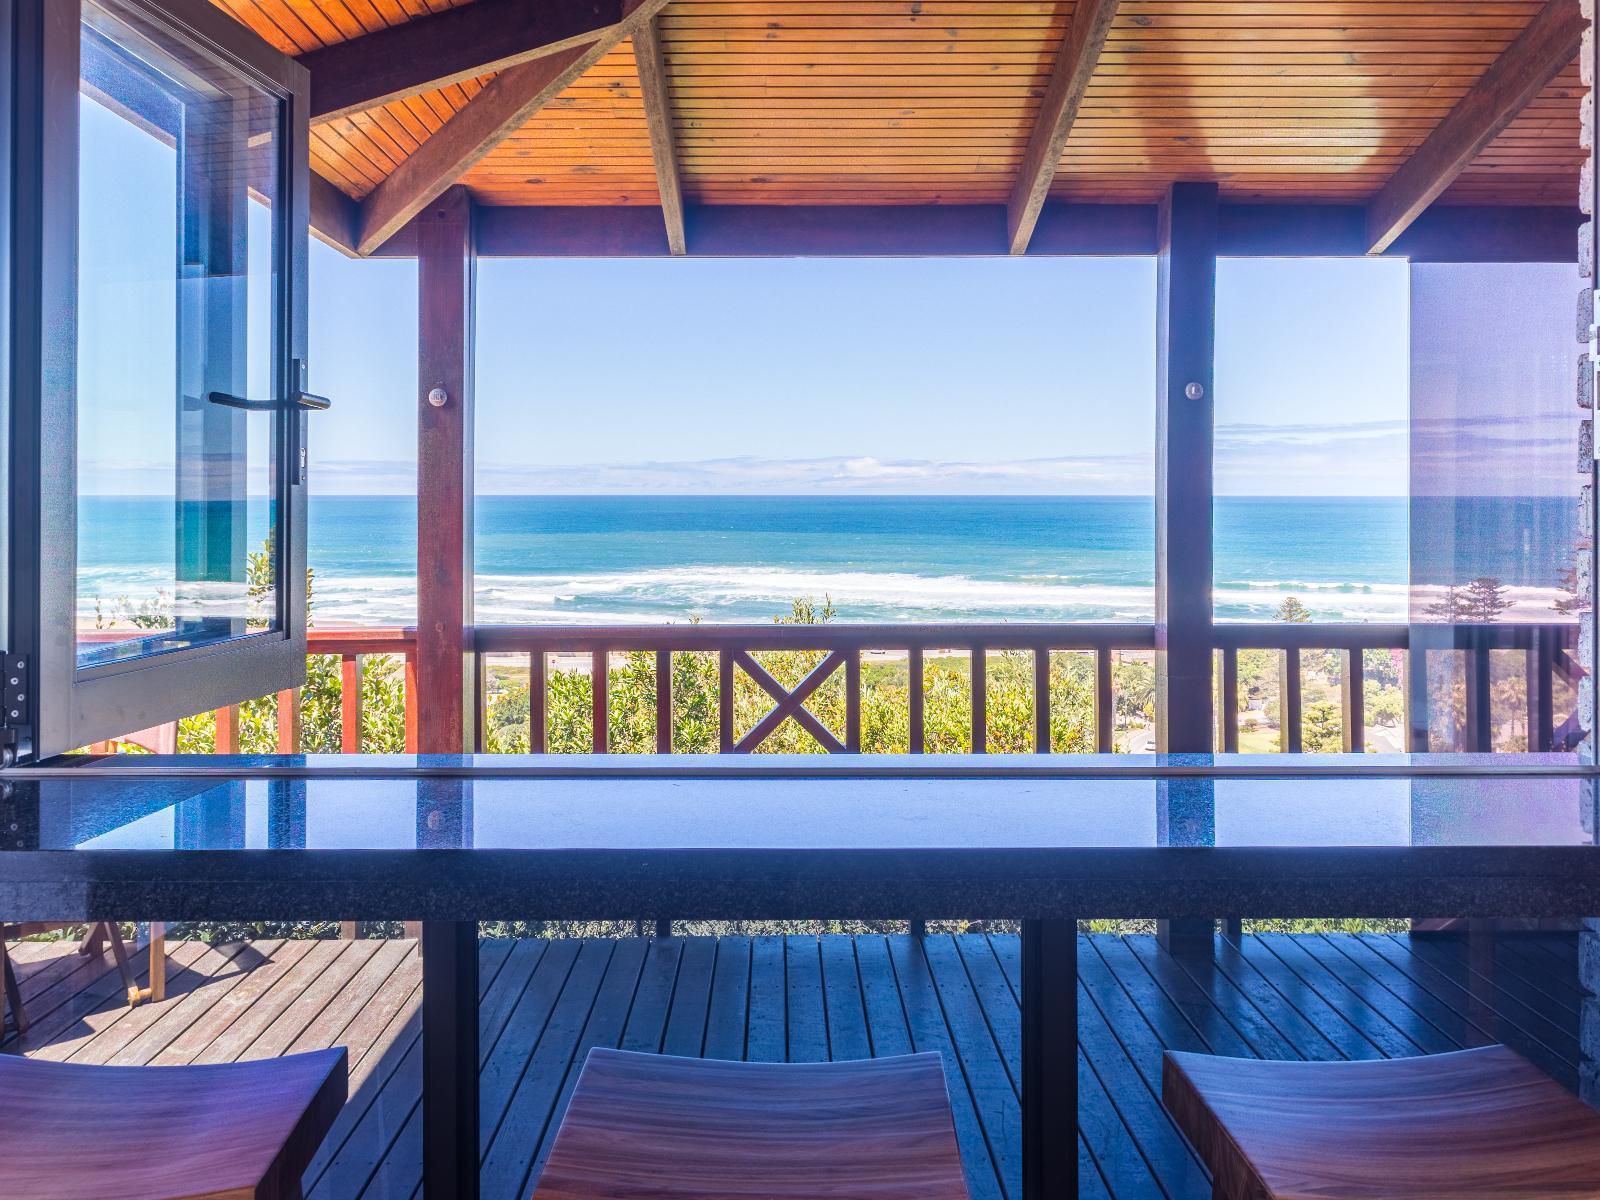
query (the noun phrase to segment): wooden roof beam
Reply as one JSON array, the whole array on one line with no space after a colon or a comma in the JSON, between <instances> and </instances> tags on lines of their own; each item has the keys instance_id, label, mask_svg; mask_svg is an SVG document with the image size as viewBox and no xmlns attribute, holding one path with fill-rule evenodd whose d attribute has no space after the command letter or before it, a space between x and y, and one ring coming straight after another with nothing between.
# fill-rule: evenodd
<instances>
[{"instance_id":1,"label":"wooden roof beam","mask_svg":"<svg viewBox=\"0 0 1600 1200\"><path fill-rule=\"evenodd\" d=\"M621 23L627 12L628 0L479 0L300 55L298 61L311 70L311 121L322 122L587 45Z\"/></svg>"},{"instance_id":2,"label":"wooden roof beam","mask_svg":"<svg viewBox=\"0 0 1600 1200\"><path fill-rule=\"evenodd\" d=\"M668 0L626 0L629 10L621 22L608 28L597 40L501 71L489 84L433 134L366 198L362 205L357 248L361 255L371 254L417 214L622 41L631 37L663 8Z\"/></svg>"},{"instance_id":3,"label":"wooden roof beam","mask_svg":"<svg viewBox=\"0 0 1600 1200\"><path fill-rule=\"evenodd\" d=\"M1007 228L1010 254L1024 254L1041 212L1083 98L1106 41L1120 0L1076 0L1073 15L1064 37L1024 155L1024 159L1007 204Z\"/></svg>"},{"instance_id":4,"label":"wooden roof beam","mask_svg":"<svg viewBox=\"0 0 1600 1200\"><path fill-rule=\"evenodd\" d=\"M647 121L669 251L673 255L683 255L687 252L680 169L678 163L670 84L667 77L657 23L653 18L639 27L632 40L643 103Z\"/></svg>"},{"instance_id":5,"label":"wooden roof beam","mask_svg":"<svg viewBox=\"0 0 1600 1200\"><path fill-rule=\"evenodd\" d=\"M1368 253L1382 253L1577 55L1584 25L1578 0L1550 0L1388 181L1366 210Z\"/></svg>"}]
</instances>

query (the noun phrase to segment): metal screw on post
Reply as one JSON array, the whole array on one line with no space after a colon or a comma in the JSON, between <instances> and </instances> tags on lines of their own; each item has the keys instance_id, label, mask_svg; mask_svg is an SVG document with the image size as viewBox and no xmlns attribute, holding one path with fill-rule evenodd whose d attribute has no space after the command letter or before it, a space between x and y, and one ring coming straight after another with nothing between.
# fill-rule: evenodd
<instances>
[{"instance_id":1,"label":"metal screw on post","mask_svg":"<svg viewBox=\"0 0 1600 1200\"><path fill-rule=\"evenodd\" d=\"M1187 398L1192 401L1197 401L1203 399L1206 393L1204 385L1198 382L1190 382L1185 386L1184 393Z\"/></svg>"},{"instance_id":2,"label":"metal screw on post","mask_svg":"<svg viewBox=\"0 0 1600 1200\"><path fill-rule=\"evenodd\" d=\"M440 387L433 387L427 395L427 400L430 405L436 408L442 408L448 403L448 395L444 388Z\"/></svg>"}]
</instances>

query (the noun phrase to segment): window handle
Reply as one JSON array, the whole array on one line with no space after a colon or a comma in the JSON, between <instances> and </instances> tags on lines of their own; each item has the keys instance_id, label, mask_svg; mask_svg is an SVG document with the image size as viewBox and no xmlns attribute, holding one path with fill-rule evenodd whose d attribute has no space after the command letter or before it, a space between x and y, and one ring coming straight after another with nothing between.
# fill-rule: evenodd
<instances>
[{"instance_id":1,"label":"window handle","mask_svg":"<svg viewBox=\"0 0 1600 1200\"><path fill-rule=\"evenodd\" d=\"M252 400L228 393L213 391L207 395L208 401L213 404L249 411L272 411L280 407L276 401ZM326 411L332 407L332 401L327 397L300 390L293 393L290 398L290 406L302 409L320 411Z\"/></svg>"}]
</instances>

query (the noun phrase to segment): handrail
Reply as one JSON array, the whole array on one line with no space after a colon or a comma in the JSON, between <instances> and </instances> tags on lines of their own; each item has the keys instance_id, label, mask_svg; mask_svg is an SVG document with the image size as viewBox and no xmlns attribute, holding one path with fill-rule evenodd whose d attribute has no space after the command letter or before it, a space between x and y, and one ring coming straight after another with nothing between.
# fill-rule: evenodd
<instances>
[{"instance_id":1,"label":"handrail","mask_svg":"<svg viewBox=\"0 0 1600 1200\"><path fill-rule=\"evenodd\" d=\"M673 753L673 655L686 652L717 656L716 750L741 754L760 748L787 719L799 723L825 750L858 754L863 748L863 659L878 652L905 664L909 753L928 752L925 688L929 659L954 656L987 663L990 652L1032 654L1033 751L1051 753L1051 653L1076 652L1093 658L1094 751L1109 754L1116 746L1113 658L1120 653L1147 654L1157 646L1153 625L1049 623L835 623L824 624L502 625L478 627L469 634L477 663L479 751L486 750L485 675L488 656L519 656L527 663L530 752L543 752L548 746L550 655L581 656L592 683L589 719L592 753L609 752L611 654L649 653L655 688L654 753ZM1562 749L1571 717L1556 712L1558 681L1574 688L1583 671L1574 658L1578 627L1574 623L1330 624L1266 622L1216 624L1212 640L1217 660L1217 749L1237 753L1240 742L1239 653L1262 649L1278 656L1279 751L1304 751L1306 653L1325 650L1338 654L1341 750L1366 750L1365 652L1387 650L1404 654L1404 750L1428 751L1431 655L1457 654L1455 746L1466 751L1490 752L1498 739L1492 682L1507 677L1495 653L1521 654L1528 751ZM404 664L405 750L417 751L416 629L404 626L309 629L308 653L340 657L340 750L352 754L362 750L364 660L371 656L397 656ZM989 749L988 672L965 669L970 680L970 747L975 754ZM755 655L763 651L813 651L817 657L803 680L791 688L773 677ZM278 696L278 752L290 754L303 751L299 691L289 690ZM734 682L740 674L771 703L766 713L739 736L735 728ZM844 680L843 736L819 721L806 702L839 676ZM238 753L238 705L216 710L216 752Z\"/></svg>"}]
</instances>

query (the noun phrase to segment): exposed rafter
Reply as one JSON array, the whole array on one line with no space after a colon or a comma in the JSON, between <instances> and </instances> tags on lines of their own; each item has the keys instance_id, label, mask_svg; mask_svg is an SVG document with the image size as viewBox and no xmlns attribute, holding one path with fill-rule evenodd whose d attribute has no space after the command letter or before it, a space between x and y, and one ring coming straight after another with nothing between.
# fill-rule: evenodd
<instances>
[{"instance_id":1,"label":"exposed rafter","mask_svg":"<svg viewBox=\"0 0 1600 1200\"><path fill-rule=\"evenodd\" d=\"M589 44L625 19L628 0L478 0L470 4L422 17L301 55L298 60L312 71L312 121L326 121Z\"/></svg>"},{"instance_id":2,"label":"exposed rafter","mask_svg":"<svg viewBox=\"0 0 1600 1200\"><path fill-rule=\"evenodd\" d=\"M1104 46L1118 8L1119 0L1078 0L1059 51L1007 207L1007 228L1010 253L1019 255L1026 251L1081 103Z\"/></svg>"},{"instance_id":3,"label":"exposed rafter","mask_svg":"<svg viewBox=\"0 0 1600 1200\"><path fill-rule=\"evenodd\" d=\"M1577 55L1584 25L1578 0L1550 0L1389 180L1368 207L1367 224L1369 253L1383 252Z\"/></svg>"},{"instance_id":4,"label":"exposed rafter","mask_svg":"<svg viewBox=\"0 0 1600 1200\"><path fill-rule=\"evenodd\" d=\"M359 213L359 205L333 184L313 171L310 176L310 233L347 256L355 256Z\"/></svg>"},{"instance_id":5,"label":"exposed rafter","mask_svg":"<svg viewBox=\"0 0 1600 1200\"><path fill-rule=\"evenodd\" d=\"M670 253L674 255L686 254L686 241L680 171L678 162L670 85L667 78L657 22L653 19L640 26L633 38L633 43L642 98L648 125L658 189Z\"/></svg>"},{"instance_id":6,"label":"exposed rafter","mask_svg":"<svg viewBox=\"0 0 1600 1200\"><path fill-rule=\"evenodd\" d=\"M362 206L358 251L369 255L511 134L621 42L651 20L664 7L668 0L630 0L630 10L621 22L608 28L598 40L504 70L428 139L367 197Z\"/></svg>"}]
</instances>

